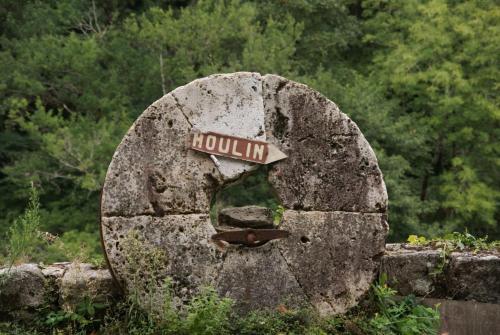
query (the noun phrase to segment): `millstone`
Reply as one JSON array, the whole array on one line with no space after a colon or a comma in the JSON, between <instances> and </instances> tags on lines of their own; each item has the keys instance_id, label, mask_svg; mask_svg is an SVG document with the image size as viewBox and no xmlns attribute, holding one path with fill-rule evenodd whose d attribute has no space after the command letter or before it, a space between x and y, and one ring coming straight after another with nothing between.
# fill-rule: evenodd
<instances>
[{"instance_id":1,"label":"millstone","mask_svg":"<svg viewBox=\"0 0 500 335\"><path fill-rule=\"evenodd\" d=\"M342 113L335 104L308 87L275 75L243 73L216 75L194 81L171 92L152 104L134 123L116 150L106 176L101 203L101 230L103 242L112 273L126 291L138 291L146 298L152 291L143 284L150 278L170 278L174 301L182 305L204 286L212 286L222 296L233 298L241 312L257 308L273 308L281 304L289 306L314 306L322 315L342 313L354 306L370 287L383 252L388 226L386 222L387 196L384 182L374 153L355 123ZM273 143L289 157L270 166L268 179L285 208L280 228L290 232L290 237L270 241L259 247L228 245L222 248L210 239L216 231L209 217L211 199L217 190L256 167L251 163L218 157L218 167L208 154L186 149L185 138L193 131L210 131ZM143 255L134 261L130 250L156 255Z\"/></svg>"}]
</instances>

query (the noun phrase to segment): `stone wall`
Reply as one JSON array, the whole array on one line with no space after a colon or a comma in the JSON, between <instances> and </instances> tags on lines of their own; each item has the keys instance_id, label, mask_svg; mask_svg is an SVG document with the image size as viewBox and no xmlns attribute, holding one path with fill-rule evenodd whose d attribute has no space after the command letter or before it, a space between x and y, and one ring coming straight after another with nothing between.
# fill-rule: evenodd
<instances>
[{"instance_id":1,"label":"stone wall","mask_svg":"<svg viewBox=\"0 0 500 335\"><path fill-rule=\"evenodd\" d=\"M446 257L438 250L410 246L402 244L388 244L385 253L382 257L380 272L387 274L389 285L395 289L402 295L414 294L421 297L460 300L468 300L486 303L500 304L500 254L496 252L481 253L461 252L454 252ZM24 264L13 267L7 275L7 269L0 270L0 319L28 319L41 308L62 308L68 310L73 308L87 296L97 302L103 302L119 298L120 292L115 286L108 270L96 268L89 264L57 263L47 266L32 264Z\"/></svg>"},{"instance_id":2,"label":"stone wall","mask_svg":"<svg viewBox=\"0 0 500 335\"><path fill-rule=\"evenodd\" d=\"M417 247L404 244L387 244L379 272L387 274L389 286L395 289L402 295L414 294L421 297L460 300L472 300L478 302L500 304L500 252L453 252L445 256L441 250L434 250L429 248Z\"/></svg>"},{"instance_id":3,"label":"stone wall","mask_svg":"<svg viewBox=\"0 0 500 335\"><path fill-rule=\"evenodd\" d=\"M119 291L115 285L112 277L107 269L97 269L90 264L70 263L57 263L47 266L40 266L36 264L24 264L16 266L10 269L0 269L0 321L15 319L22 320L28 320L40 309L61 309L69 310L74 309L79 302L83 301L86 297L90 298L95 302L106 302L119 297Z\"/></svg>"}]
</instances>

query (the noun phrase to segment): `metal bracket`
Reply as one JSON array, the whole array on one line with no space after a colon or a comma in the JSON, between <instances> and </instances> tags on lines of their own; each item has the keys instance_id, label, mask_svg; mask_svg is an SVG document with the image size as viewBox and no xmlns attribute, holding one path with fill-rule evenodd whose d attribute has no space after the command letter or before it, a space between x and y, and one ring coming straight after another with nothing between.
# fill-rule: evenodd
<instances>
[{"instance_id":1,"label":"metal bracket","mask_svg":"<svg viewBox=\"0 0 500 335\"><path fill-rule=\"evenodd\" d=\"M276 239L286 238L291 235L287 230L269 229L245 229L243 230L235 230L222 232L212 235L212 240L217 241L224 241L233 244L239 244L244 245L248 247L256 247L262 245L267 242L271 240Z\"/></svg>"}]
</instances>

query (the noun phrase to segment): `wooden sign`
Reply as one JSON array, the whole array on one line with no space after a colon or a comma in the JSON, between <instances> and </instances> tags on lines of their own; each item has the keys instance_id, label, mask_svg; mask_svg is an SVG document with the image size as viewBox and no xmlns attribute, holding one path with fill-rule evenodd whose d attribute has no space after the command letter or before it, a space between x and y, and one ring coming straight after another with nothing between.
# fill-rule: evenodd
<instances>
[{"instance_id":1,"label":"wooden sign","mask_svg":"<svg viewBox=\"0 0 500 335\"><path fill-rule=\"evenodd\" d=\"M211 132L204 133L198 132L189 135L189 148L195 150L208 153L214 155L222 156L262 164L266 164L286 158L287 156L274 145L266 142L243 138Z\"/></svg>"}]
</instances>

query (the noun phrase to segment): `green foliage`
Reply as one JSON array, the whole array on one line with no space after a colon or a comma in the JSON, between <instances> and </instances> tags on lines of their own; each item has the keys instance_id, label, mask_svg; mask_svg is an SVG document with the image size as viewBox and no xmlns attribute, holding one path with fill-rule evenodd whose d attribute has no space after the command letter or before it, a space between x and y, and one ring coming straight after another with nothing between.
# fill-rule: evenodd
<instances>
[{"instance_id":1,"label":"green foliage","mask_svg":"<svg viewBox=\"0 0 500 335\"><path fill-rule=\"evenodd\" d=\"M450 261L450 254L454 251L468 251L477 252L500 251L500 241L496 241L488 242L487 236L482 238L477 238L466 231L465 233L454 232L438 238L426 239L424 236L410 235L407 240L410 245L433 248L440 251L440 261L431 273L433 276L439 276L443 274L446 267Z\"/></svg>"},{"instance_id":2,"label":"green foliage","mask_svg":"<svg viewBox=\"0 0 500 335\"><path fill-rule=\"evenodd\" d=\"M15 323L5 322L0 322L0 335L40 335L44 334L44 333L34 329L28 329L25 327L21 325Z\"/></svg>"},{"instance_id":3,"label":"green foliage","mask_svg":"<svg viewBox=\"0 0 500 335\"><path fill-rule=\"evenodd\" d=\"M283 217L283 216L285 209L283 206L279 205L277 205L273 212L273 223L275 226L279 226Z\"/></svg>"},{"instance_id":4,"label":"green foliage","mask_svg":"<svg viewBox=\"0 0 500 335\"><path fill-rule=\"evenodd\" d=\"M215 290L208 288L206 288L197 296L193 299L187 308L187 314L185 318L183 329L181 333L197 335L205 335L229 334L228 330L230 323L231 308L234 302L227 298L220 298Z\"/></svg>"},{"instance_id":5,"label":"green foliage","mask_svg":"<svg viewBox=\"0 0 500 335\"><path fill-rule=\"evenodd\" d=\"M493 250L500 250L500 245L499 241L494 241L488 242L488 237L479 238L474 236L466 231L465 233L454 232L446 235L441 238L433 238L429 240L422 236L412 235L409 236L407 241L412 245L425 246L442 249L448 252L453 251L460 251L469 250L475 252Z\"/></svg>"},{"instance_id":6,"label":"green foliage","mask_svg":"<svg viewBox=\"0 0 500 335\"><path fill-rule=\"evenodd\" d=\"M234 183L229 185L218 191L213 200L210 213L212 222L217 222L217 216L220 210L226 207L237 207L249 205L256 205L271 208L274 214L274 223L278 226L284 209L281 205L277 196L267 179L267 167L261 167L256 171L246 176L240 180Z\"/></svg>"},{"instance_id":7,"label":"green foliage","mask_svg":"<svg viewBox=\"0 0 500 335\"><path fill-rule=\"evenodd\" d=\"M422 205L422 210L419 216L420 222L430 225L421 231L433 235L467 228L475 234L489 233L498 239L498 210L499 150L498 139L499 101L497 80L499 75L498 59L500 36L498 22L500 11L494 1L471 1L461 2L441 0L419 1L395 1L383 2L370 0L364 2L364 42L373 48L373 64L371 68L377 81L383 86L388 98L401 107L392 114L410 116L416 127L416 135L425 137L423 145L405 159L410 161L415 182L414 194L418 194Z\"/></svg>"},{"instance_id":8,"label":"green foliage","mask_svg":"<svg viewBox=\"0 0 500 335\"><path fill-rule=\"evenodd\" d=\"M395 299L395 291L380 283L371 288L370 308L356 310L345 315L325 318L320 317L312 309L287 309L284 305L280 305L277 310L257 310L245 315L238 315L232 310L233 302L226 298L220 298L213 289L205 288L192 298L183 310L173 309L169 285L164 286L166 299L162 310L140 307L136 300L129 298L104 310L106 305L98 304L87 298L78 305L75 311L53 311L46 314L36 326L24 330L30 334L38 334L38 331L55 334L86 334L91 333L115 335L122 334L165 335L169 334L176 335L216 334L261 335L287 334L292 335L361 334L371 335L394 334L418 335L423 334L437 334L439 323L439 314L436 308L421 306L413 296ZM21 332L11 326L11 332L5 334L20 334Z\"/></svg>"},{"instance_id":9,"label":"green foliage","mask_svg":"<svg viewBox=\"0 0 500 335\"><path fill-rule=\"evenodd\" d=\"M318 324L318 317L310 310L305 309L301 310L289 310L283 307L278 311L265 310L261 311L255 311L238 320L233 329L233 334L249 335L256 334L270 335L275 334L288 334L292 335L299 334L327 334L321 331Z\"/></svg>"},{"instance_id":10,"label":"green foliage","mask_svg":"<svg viewBox=\"0 0 500 335\"><path fill-rule=\"evenodd\" d=\"M47 245L43 255L42 261L47 264L69 260L79 262L91 263L97 266L100 266L104 264L104 259L102 253L102 249L99 237L97 232L91 232L71 230L64 233L60 238L56 238L53 242Z\"/></svg>"},{"instance_id":11,"label":"green foliage","mask_svg":"<svg viewBox=\"0 0 500 335\"><path fill-rule=\"evenodd\" d=\"M7 242L0 250L0 263L3 263L10 267L16 263L31 261L49 263L68 260L86 262L90 262L96 265L103 265L103 258L99 238L96 232L91 233L89 232L73 230L65 232L61 237L58 237L46 232L41 232L42 222L42 218L38 192L32 183L30 191L30 198L24 213L16 219L14 223L9 229L6 235Z\"/></svg>"},{"instance_id":12,"label":"green foliage","mask_svg":"<svg viewBox=\"0 0 500 335\"><path fill-rule=\"evenodd\" d=\"M403 298L400 302L393 299L396 292L385 285L383 277L381 283L372 287L372 296L378 307L378 311L373 318L362 325L366 332L374 334L404 334L413 335L428 334L437 334L439 323L439 312L435 309L418 304L415 297L411 295Z\"/></svg>"},{"instance_id":13,"label":"green foliage","mask_svg":"<svg viewBox=\"0 0 500 335\"><path fill-rule=\"evenodd\" d=\"M232 301L226 298L220 298L214 290L210 288L206 288L201 290L198 295L194 296L183 310L173 309L170 291L172 289L168 283L163 288L166 299L163 306L159 311L158 306L140 307L137 300L130 298L127 301L119 303L113 310L109 310L109 312L101 326L101 332L108 334L165 334L179 335L214 334L231 334L230 329L230 318L232 315Z\"/></svg>"},{"instance_id":14,"label":"green foliage","mask_svg":"<svg viewBox=\"0 0 500 335\"><path fill-rule=\"evenodd\" d=\"M96 303L92 301L89 297L85 297L76 307L75 311L68 311L60 310L48 313L43 323L48 329L53 330L63 331L68 334L82 335L87 334L91 331L98 328L101 321L99 318L99 313L103 311L107 306L106 304Z\"/></svg>"},{"instance_id":15,"label":"green foliage","mask_svg":"<svg viewBox=\"0 0 500 335\"><path fill-rule=\"evenodd\" d=\"M25 262L30 260L32 256L36 254L37 250L36 249L40 247L42 241L40 235L40 225L39 198L37 190L33 185L31 185L29 202L24 214L19 217L9 229L8 234L8 243L6 248L7 258L7 263L10 269L16 262Z\"/></svg>"},{"instance_id":16,"label":"green foliage","mask_svg":"<svg viewBox=\"0 0 500 335\"><path fill-rule=\"evenodd\" d=\"M429 335L434 334L438 334L440 315L439 316L438 305L432 308L419 304L414 296L408 296L397 299L395 296L396 292L390 288L385 284L386 276L382 275L378 284L372 285L372 289L370 295L370 299L373 310L369 312L365 310L355 311L347 315L334 318L326 321L325 325L325 329L334 334L366 334L381 335L392 334L419 335L424 334Z\"/></svg>"}]
</instances>

